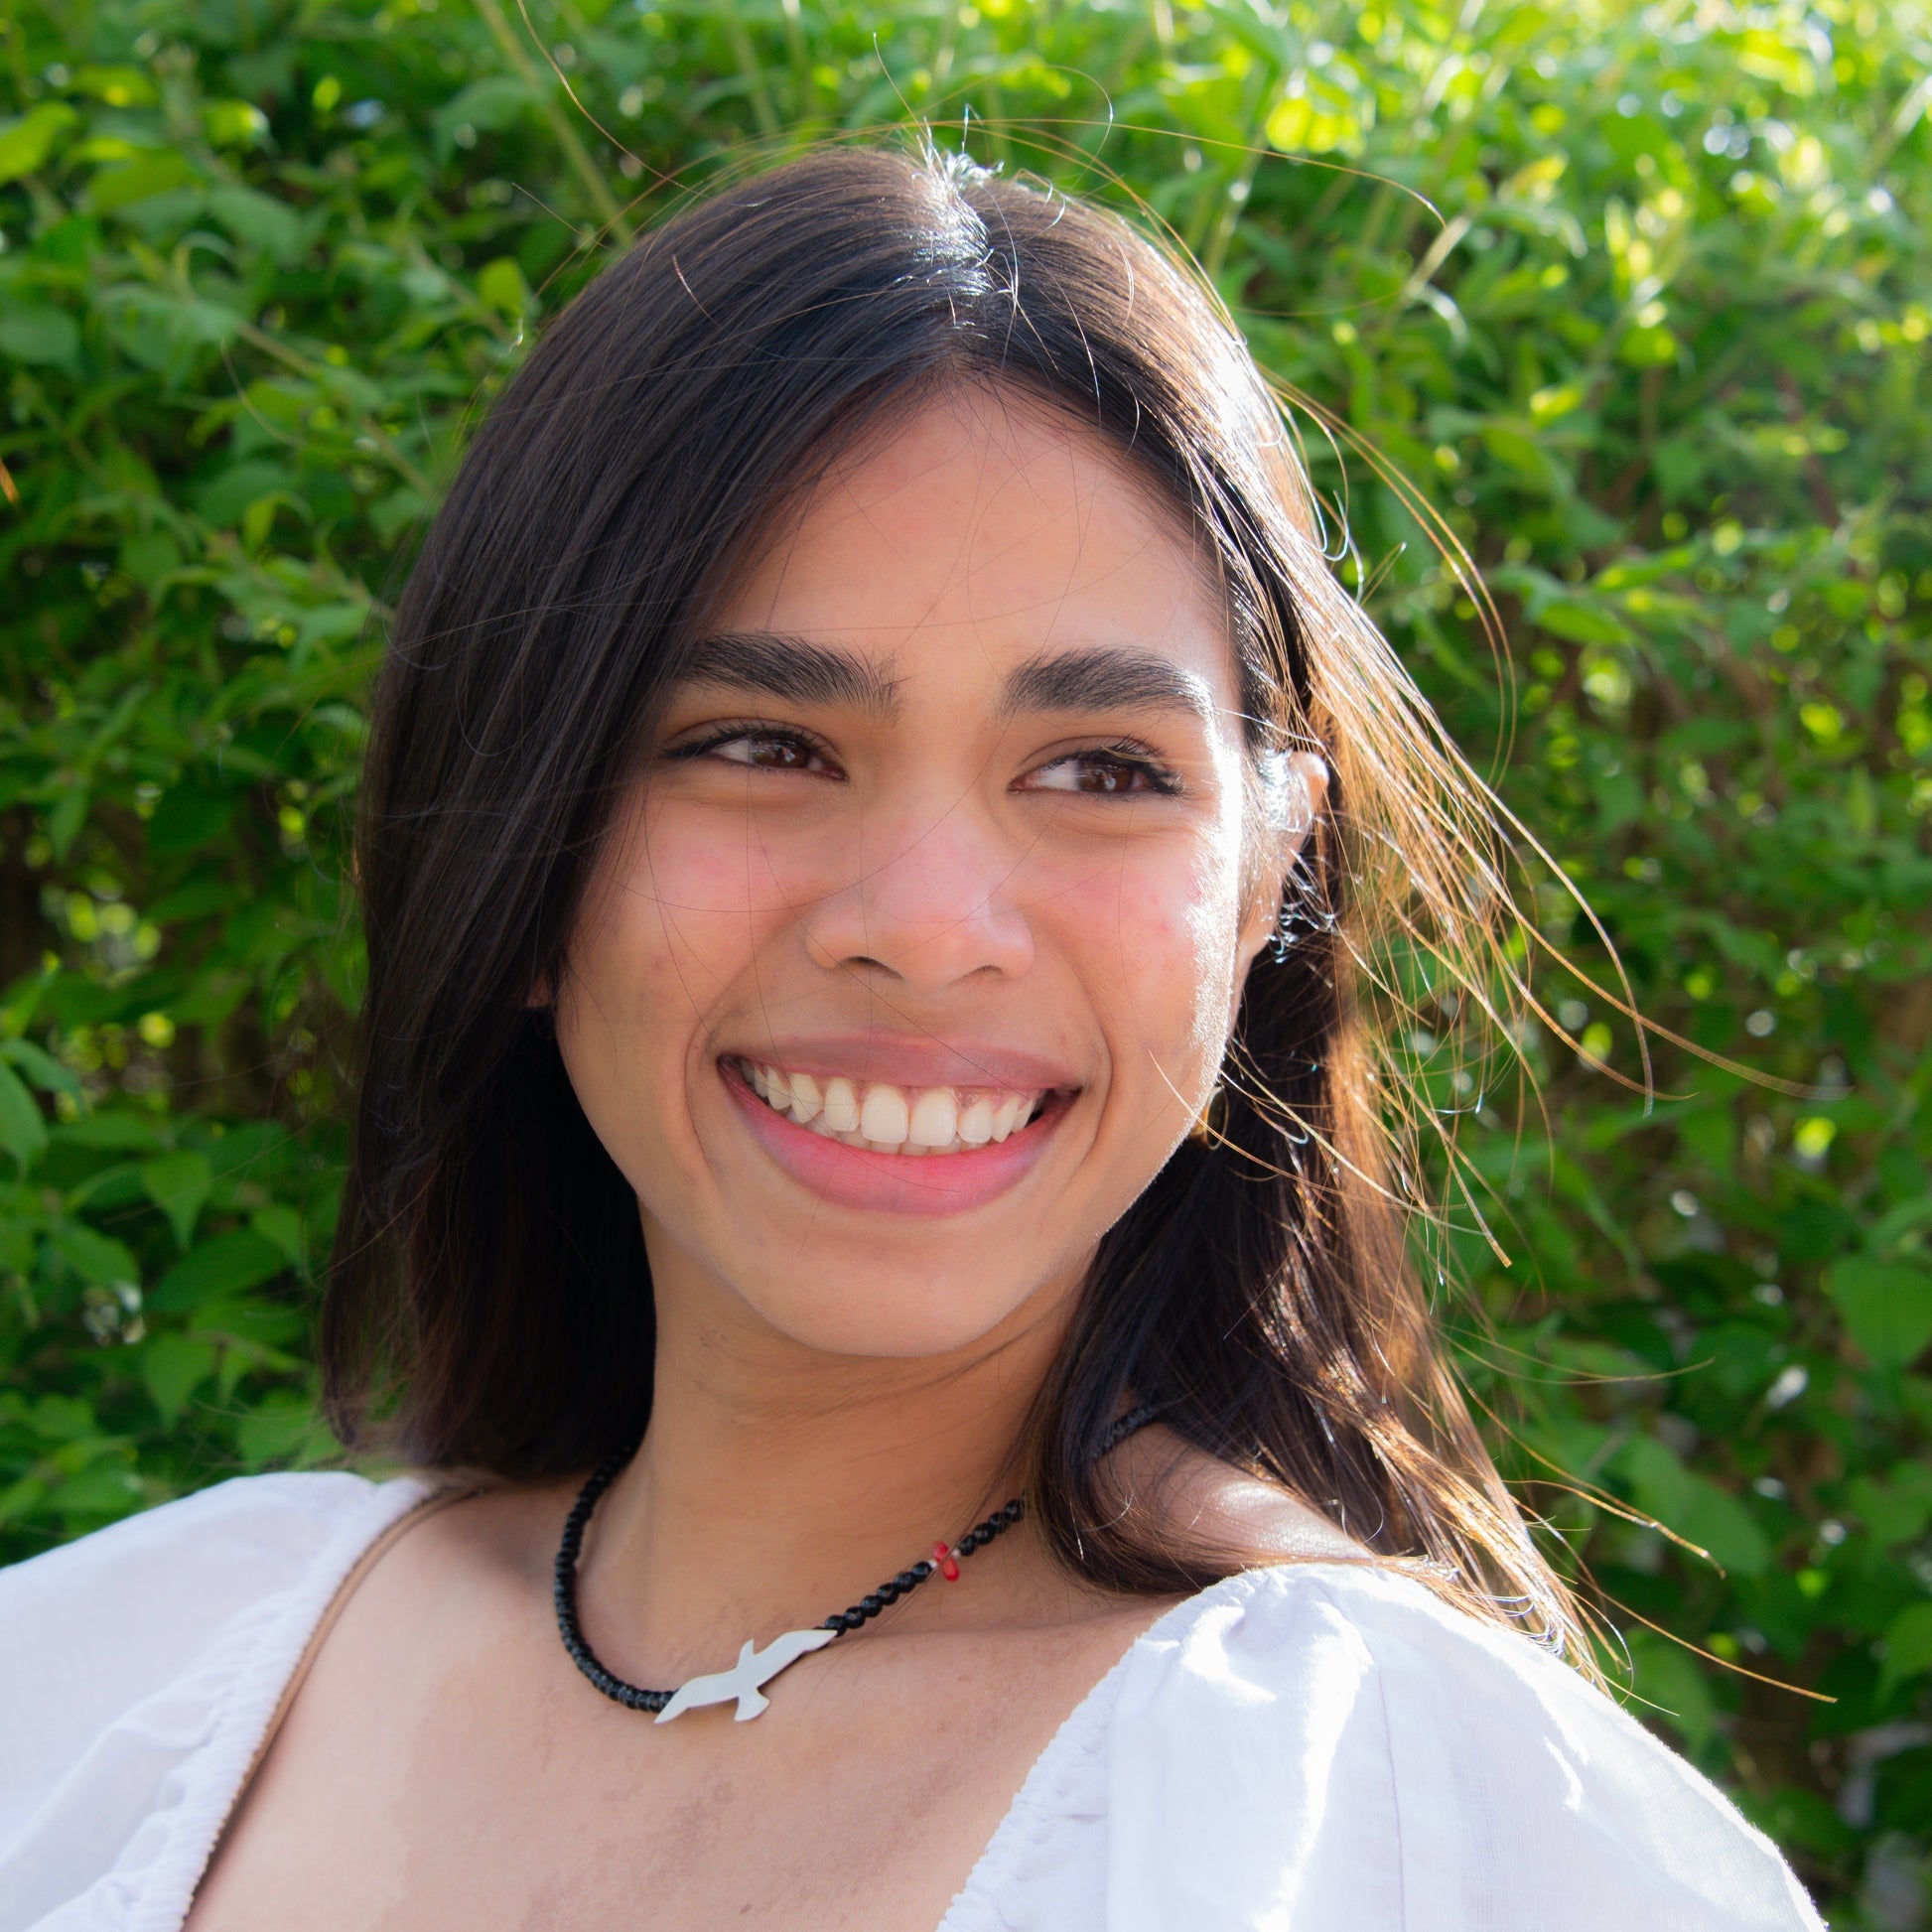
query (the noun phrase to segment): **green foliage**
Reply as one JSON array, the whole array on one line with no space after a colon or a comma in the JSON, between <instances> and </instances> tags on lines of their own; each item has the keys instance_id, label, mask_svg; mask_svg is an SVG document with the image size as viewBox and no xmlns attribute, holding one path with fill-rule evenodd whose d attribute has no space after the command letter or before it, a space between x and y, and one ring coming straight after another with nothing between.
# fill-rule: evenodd
<instances>
[{"instance_id":1,"label":"green foliage","mask_svg":"<svg viewBox=\"0 0 1932 1932\"><path fill-rule=\"evenodd\" d=\"M1344 428L1308 439L1317 482L1347 512L1344 565L1478 764L1511 740L1502 793L1587 895L1648 1017L1750 1076L1653 1037L1658 1102L1643 1103L1636 1035L1608 998L1539 963L1528 1098L1451 1062L1457 1014L1416 969L1415 1078L1456 1125L1502 1262L1467 1214L1445 1239L1465 1294L1445 1301L1503 1460L1629 1631L1637 1695L1787 1848L1842 1925L1922 1925L1932 1830L1932 1422L1927 821L1932 785L1927 15L1920 0L1435 5L1186 4L529 0L528 23L484 0L78 0L11 9L0 46L0 1540L16 1556L229 1472L321 1458L306 1334L342 1158L337 1050L362 970L342 865L368 680L398 558L523 340L632 225L757 143L932 118L945 142L1149 210L1200 254L1268 366ZM1375 454L1420 485L1497 596L1507 641L1499 680L1475 605ZM1613 990L1603 939L1547 876L1531 899L1540 935Z\"/></svg>"}]
</instances>

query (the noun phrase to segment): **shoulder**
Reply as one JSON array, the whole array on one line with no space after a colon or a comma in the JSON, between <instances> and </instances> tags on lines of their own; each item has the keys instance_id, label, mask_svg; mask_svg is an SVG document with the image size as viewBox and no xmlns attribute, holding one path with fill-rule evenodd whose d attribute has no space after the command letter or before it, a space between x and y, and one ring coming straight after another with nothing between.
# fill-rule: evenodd
<instances>
[{"instance_id":1,"label":"shoulder","mask_svg":"<svg viewBox=\"0 0 1932 1932\"><path fill-rule=\"evenodd\" d=\"M414 1478L378 1484L347 1473L269 1474L223 1482L0 1572L0 1706L7 1710L7 1747L0 1762L0 1925L30 1924L109 1872L159 1813L199 1799L218 1817L232 1791L217 1788L229 1769L237 1786L259 1735L316 1623L363 1549L429 1492Z\"/></svg>"},{"instance_id":2,"label":"shoulder","mask_svg":"<svg viewBox=\"0 0 1932 1932\"><path fill-rule=\"evenodd\" d=\"M0 1572L0 1672L16 1679L8 1700L11 1713L25 1709L50 1727L87 1725L190 1663L219 1633L313 1581L333 1550L348 1561L392 1517L425 1492L420 1482L377 1484L346 1473L271 1474L231 1480L133 1517Z\"/></svg>"},{"instance_id":3,"label":"shoulder","mask_svg":"<svg viewBox=\"0 0 1932 1932\"><path fill-rule=\"evenodd\" d=\"M1645 1924L1648 1932L1737 1932L1818 1926L1817 1916L1775 1850L1719 1791L1584 1679L1522 1634L1460 1614L1415 1581L1371 1565L1322 1561L1251 1571L1191 1599L1155 1626L1123 1662L1109 1727L1109 1838L1120 1847L1174 1845L1184 1811L1195 1843L1217 1842L1220 1852L1146 1881L1209 1887L1206 1898L1172 1898L1173 1913L1244 1904L1215 1887L1301 1896L1312 1919L1415 1932L1481 1925L1518 1932L1560 1923L1574 1932Z\"/></svg>"}]
</instances>

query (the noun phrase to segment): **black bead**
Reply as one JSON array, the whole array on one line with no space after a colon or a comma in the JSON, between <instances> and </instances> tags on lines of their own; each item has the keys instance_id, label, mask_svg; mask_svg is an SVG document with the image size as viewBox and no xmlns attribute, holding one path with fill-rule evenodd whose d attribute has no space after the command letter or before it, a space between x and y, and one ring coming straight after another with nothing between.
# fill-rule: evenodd
<instances>
[{"instance_id":1,"label":"black bead","mask_svg":"<svg viewBox=\"0 0 1932 1932\"><path fill-rule=\"evenodd\" d=\"M860 1606L868 1616L876 1616L884 1606L884 1600L878 1593L871 1593L862 1598Z\"/></svg>"}]
</instances>

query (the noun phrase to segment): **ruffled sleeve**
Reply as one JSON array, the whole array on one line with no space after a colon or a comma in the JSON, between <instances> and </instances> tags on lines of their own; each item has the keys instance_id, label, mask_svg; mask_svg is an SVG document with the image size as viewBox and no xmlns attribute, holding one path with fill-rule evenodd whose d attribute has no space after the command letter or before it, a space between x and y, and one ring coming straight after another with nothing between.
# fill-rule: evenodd
<instances>
[{"instance_id":1,"label":"ruffled sleeve","mask_svg":"<svg viewBox=\"0 0 1932 1932\"><path fill-rule=\"evenodd\" d=\"M1824 1932L1817 1914L1778 1853L1710 1783L1578 1675L1516 1633L1454 1612L1415 1582L1371 1567L1328 1563L1278 1567L1233 1578L1169 1612L1131 1648L1049 1744L946 1918L942 1932Z\"/></svg>"},{"instance_id":2,"label":"ruffled sleeve","mask_svg":"<svg viewBox=\"0 0 1932 1932\"><path fill-rule=\"evenodd\" d=\"M1366 1568L1324 1564L1255 1572L1197 1599L1198 1613L1145 1639L1124 1662L1106 1744L1107 1927L1127 1932L1178 1927L1349 1928L1353 1932L1816 1932L1822 1923L1779 1854L1714 1786L1585 1680L1518 1634L1456 1613L1415 1582Z\"/></svg>"},{"instance_id":3,"label":"ruffled sleeve","mask_svg":"<svg viewBox=\"0 0 1932 1932\"><path fill-rule=\"evenodd\" d=\"M377 1485L348 1474L319 1473L240 1478L138 1516L0 1574L0 1932L171 1932L183 1919L195 1885L279 1699L325 1609L363 1549L428 1492L413 1478Z\"/></svg>"}]
</instances>

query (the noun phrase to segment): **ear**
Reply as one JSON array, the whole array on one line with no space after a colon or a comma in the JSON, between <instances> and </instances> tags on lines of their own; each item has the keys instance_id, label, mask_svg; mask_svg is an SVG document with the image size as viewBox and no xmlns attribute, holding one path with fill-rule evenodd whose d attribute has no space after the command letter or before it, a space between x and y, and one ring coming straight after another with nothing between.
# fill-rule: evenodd
<instances>
[{"instance_id":1,"label":"ear","mask_svg":"<svg viewBox=\"0 0 1932 1932\"><path fill-rule=\"evenodd\" d=\"M1275 761L1264 776L1264 848L1255 867L1256 887L1241 927L1234 1001L1238 1009L1241 990L1259 952L1275 933L1288 875L1312 829L1325 797L1329 772L1323 759L1316 753L1299 752Z\"/></svg>"}]
</instances>

